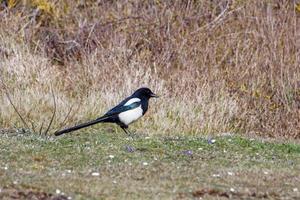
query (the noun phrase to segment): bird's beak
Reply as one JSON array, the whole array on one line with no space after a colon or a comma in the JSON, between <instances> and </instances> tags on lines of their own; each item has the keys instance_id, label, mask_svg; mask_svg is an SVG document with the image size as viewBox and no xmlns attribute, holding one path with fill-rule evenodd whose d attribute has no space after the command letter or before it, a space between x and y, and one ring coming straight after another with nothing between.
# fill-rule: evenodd
<instances>
[{"instance_id":1,"label":"bird's beak","mask_svg":"<svg viewBox=\"0 0 300 200\"><path fill-rule=\"evenodd\" d=\"M159 98L159 96L153 93L152 92L151 97L158 98Z\"/></svg>"}]
</instances>

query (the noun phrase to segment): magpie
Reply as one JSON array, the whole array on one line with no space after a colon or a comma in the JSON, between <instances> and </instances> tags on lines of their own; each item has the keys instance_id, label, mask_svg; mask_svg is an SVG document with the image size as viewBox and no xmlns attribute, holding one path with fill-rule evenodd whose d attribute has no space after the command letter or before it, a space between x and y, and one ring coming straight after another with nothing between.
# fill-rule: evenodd
<instances>
[{"instance_id":1,"label":"magpie","mask_svg":"<svg viewBox=\"0 0 300 200\"><path fill-rule=\"evenodd\" d=\"M58 131L54 133L57 136L67 133L99 123L114 123L120 126L126 134L131 134L128 129L128 125L139 119L141 117L147 112L148 108L148 103L150 98L155 97L159 97L155 94L148 88L143 87L138 89L130 96L126 98L122 101L116 106L104 114L103 116L91 121Z\"/></svg>"}]
</instances>

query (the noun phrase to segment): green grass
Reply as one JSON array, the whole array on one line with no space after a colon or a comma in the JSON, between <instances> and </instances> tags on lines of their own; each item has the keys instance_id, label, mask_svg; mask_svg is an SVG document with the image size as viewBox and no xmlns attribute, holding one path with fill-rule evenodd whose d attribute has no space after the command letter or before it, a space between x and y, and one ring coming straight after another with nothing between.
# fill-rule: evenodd
<instances>
[{"instance_id":1,"label":"green grass","mask_svg":"<svg viewBox=\"0 0 300 200\"><path fill-rule=\"evenodd\" d=\"M258 198L296 198L300 196L299 190L300 152L300 145L288 143L274 143L247 139L236 136L216 137L214 143L210 143L206 138L186 136L159 136L147 137L143 135L131 138L121 133L83 132L56 138L48 138L35 135L16 135L2 134L0 138L1 153L0 168L0 198L12 199L15 195L29 198L28 194L38 197L45 194L50 200L54 195L63 199L69 197L73 199L151 199L156 198L165 199L203 197L208 198L243 198L247 199ZM98 172L100 176L92 176L93 172ZM56 194L56 190L61 190L60 194Z\"/></svg>"}]
</instances>

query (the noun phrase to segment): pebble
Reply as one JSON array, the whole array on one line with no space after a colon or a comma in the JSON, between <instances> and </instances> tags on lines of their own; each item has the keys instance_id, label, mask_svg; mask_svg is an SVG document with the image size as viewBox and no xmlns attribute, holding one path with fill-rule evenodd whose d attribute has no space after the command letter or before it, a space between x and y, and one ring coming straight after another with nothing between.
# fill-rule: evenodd
<instances>
[{"instance_id":1,"label":"pebble","mask_svg":"<svg viewBox=\"0 0 300 200\"><path fill-rule=\"evenodd\" d=\"M209 144L213 144L217 141L214 139L209 139L208 142Z\"/></svg>"},{"instance_id":2,"label":"pebble","mask_svg":"<svg viewBox=\"0 0 300 200\"><path fill-rule=\"evenodd\" d=\"M185 155L191 156L193 153L193 151L192 150L185 150L181 152Z\"/></svg>"},{"instance_id":3,"label":"pebble","mask_svg":"<svg viewBox=\"0 0 300 200\"><path fill-rule=\"evenodd\" d=\"M233 176L234 175L233 172L227 172L228 175Z\"/></svg>"},{"instance_id":4,"label":"pebble","mask_svg":"<svg viewBox=\"0 0 300 200\"><path fill-rule=\"evenodd\" d=\"M90 175L95 176L99 176L101 174L98 172L94 172Z\"/></svg>"},{"instance_id":5,"label":"pebble","mask_svg":"<svg viewBox=\"0 0 300 200\"><path fill-rule=\"evenodd\" d=\"M125 146L125 151L129 152L130 153L134 152L135 150L135 148L131 146Z\"/></svg>"}]
</instances>

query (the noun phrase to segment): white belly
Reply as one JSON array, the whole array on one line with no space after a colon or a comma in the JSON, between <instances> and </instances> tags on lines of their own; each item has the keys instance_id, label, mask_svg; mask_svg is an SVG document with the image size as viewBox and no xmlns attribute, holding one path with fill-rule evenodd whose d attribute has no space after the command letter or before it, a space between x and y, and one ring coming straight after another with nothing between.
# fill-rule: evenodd
<instances>
[{"instance_id":1,"label":"white belly","mask_svg":"<svg viewBox=\"0 0 300 200\"><path fill-rule=\"evenodd\" d=\"M118 115L119 118L121 122L125 124L126 125L128 125L140 118L143 114L143 109L142 111L141 104L140 106L134 109L123 112Z\"/></svg>"}]
</instances>

